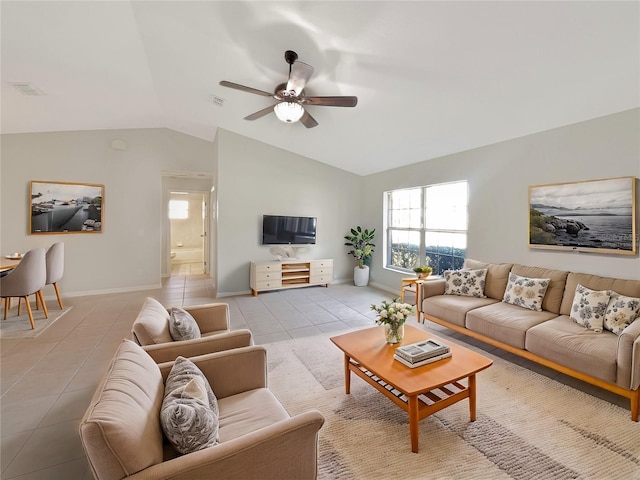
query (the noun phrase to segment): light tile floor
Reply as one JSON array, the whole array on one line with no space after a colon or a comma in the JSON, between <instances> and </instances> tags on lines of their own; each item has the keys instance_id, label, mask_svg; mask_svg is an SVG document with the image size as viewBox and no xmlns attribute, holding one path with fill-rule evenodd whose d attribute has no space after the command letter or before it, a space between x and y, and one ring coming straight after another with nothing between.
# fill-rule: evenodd
<instances>
[{"instance_id":1,"label":"light tile floor","mask_svg":"<svg viewBox=\"0 0 640 480\"><path fill-rule=\"evenodd\" d=\"M92 478L78 435L79 422L118 344L129 335L131 325L147 296L155 297L165 305L190 305L211 302L215 297L212 280L202 275L182 275L174 273L159 290L64 299L73 309L35 339L0 340L0 455L1 478L7 480L88 480ZM369 305L391 297L390 293L373 288L338 284L328 288L314 287L263 293L256 297L248 295L226 297L220 300L230 304L232 329L248 328L253 331L255 343L260 344L374 324L374 317ZM628 409L627 400L547 369L435 325L424 327L442 336L479 347Z\"/></svg>"}]
</instances>

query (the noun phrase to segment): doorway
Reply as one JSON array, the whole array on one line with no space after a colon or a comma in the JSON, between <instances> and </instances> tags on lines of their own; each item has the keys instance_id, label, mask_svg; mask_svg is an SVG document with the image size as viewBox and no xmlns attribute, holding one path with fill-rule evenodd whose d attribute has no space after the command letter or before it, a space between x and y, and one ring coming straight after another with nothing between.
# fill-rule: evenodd
<instances>
[{"instance_id":1,"label":"doorway","mask_svg":"<svg viewBox=\"0 0 640 480\"><path fill-rule=\"evenodd\" d=\"M169 239L170 261L170 275L196 275L209 273L208 222L208 192L170 191L169 196Z\"/></svg>"}]
</instances>

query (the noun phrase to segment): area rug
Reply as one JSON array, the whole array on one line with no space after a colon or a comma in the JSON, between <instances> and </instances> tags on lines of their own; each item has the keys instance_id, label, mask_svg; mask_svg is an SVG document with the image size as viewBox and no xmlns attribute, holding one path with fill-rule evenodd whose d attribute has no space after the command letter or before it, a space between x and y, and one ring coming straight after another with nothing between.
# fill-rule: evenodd
<instances>
[{"instance_id":1,"label":"area rug","mask_svg":"<svg viewBox=\"0 0 640 480\"><path fill-rule=\"evenodd\" d=\"M407 414L352 373L351 395L344 394L343 355L329 339L329 334L268 344L269 386L292 416L310 409L320 410L326 419L319 433L319 479L492 479L544 480L585 479L640 479L640 424L631 421L629 411L477 349L495 362L492 366L477 375L477 420L470 423L468 401L464 400L421 421L419 427L420 453L411 453Z\"/></svg>"},{"instance_id":2,"label":"area rug","mask_svg":"<svg viewBox=\"0 0 640 480\"><path fill-rule=\"evenodd\" d=\"M49 327L73 308L70 306L63 309L48 307L48 318L46 318L42 310L36 310L32 305L32 311L35 327L35 329L31 329L29 318L24 305L21 310L22 314L17 316L17 307L10 309L6 319L2 319L4 316L4 310L0 311L0 339L36 338Z\"/></svg>"}]
</instances>

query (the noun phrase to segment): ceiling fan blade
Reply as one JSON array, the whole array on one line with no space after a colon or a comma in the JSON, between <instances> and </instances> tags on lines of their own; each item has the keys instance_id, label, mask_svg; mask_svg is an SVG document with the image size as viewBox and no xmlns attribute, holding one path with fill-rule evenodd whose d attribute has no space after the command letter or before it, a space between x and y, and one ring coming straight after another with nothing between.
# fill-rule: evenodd
<instances>
[{"instance_id":1,"label":"ceiling fan blade","mask_svg":"<svg viewBox=\"0 0 640 480\"><path fill-rule=\"evenodd\" d=\"M246 120L250 120L250 121L258 119L272 112L273 112L274 106L275 105L270 105L272 106L265 107L265 108L243 118Z\"/></svg>"},{"instance_id":2,"label":"ceiling fan blade","mask_svg":"<svg viewBox=\"0 0 640 480\"><path fill-rule=\"evenodd\" d=\"M259 95L264 96L272 97L274 93L271 93L253 88L249 87L239 84L227 81L221 81L218 83L222 86L235 89L242 91Z\"/></svg>"},{"instance_id":3,"label":"ceiling fan blade","mask_svg":"<svg viewBox=\"0 0 640 480\"><path fill-rule=\"evenodd\" d=\"M318 123L305 109L305 112L301 118L300 121L306 128L312 128L318 125Z\"/></svg>"},{"instance_id":4,"label":"ceiling fan blade","mask_svg":"<svg viewBox=\"0 0 640 480\"><path fill-rule=\"evenodd\" d=\"M314 71L313 67L305 63L297 61L291 65L290 70L289 78L286 89L288 91L294 91L296 96L299 96L310 78Z\"/></svg>"},{"instance_id":5,"label":"ceiling fan blade","mask_svg":"<svg viewBox=\"0 0 640 480\"><path fill-rule=\"evenodd\" d=\"M357 104L357 97L353 96L314 96L312 97L304 97L300 99L300 102L306 105L333 106L344 107L355 107Z\"/></svg>"}]
</instances>

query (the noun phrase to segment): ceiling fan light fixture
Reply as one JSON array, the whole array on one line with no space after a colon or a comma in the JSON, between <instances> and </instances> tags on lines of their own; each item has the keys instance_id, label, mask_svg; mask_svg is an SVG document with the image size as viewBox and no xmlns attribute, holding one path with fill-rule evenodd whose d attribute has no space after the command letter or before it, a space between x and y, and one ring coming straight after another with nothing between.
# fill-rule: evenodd
<instances>
[{"instance_id":1,"label":"ceiling fan light fixture","mask_svg":"<svg viewBox=\"0 0 640 480\"><path fill-rule=\"evenodd\" d=\"M300 120L304 113L304 108L299 103L283 101L274 106L274 111L277 117L282 121L286 123L294 123Z\"/></svg>"}]
</instances>

